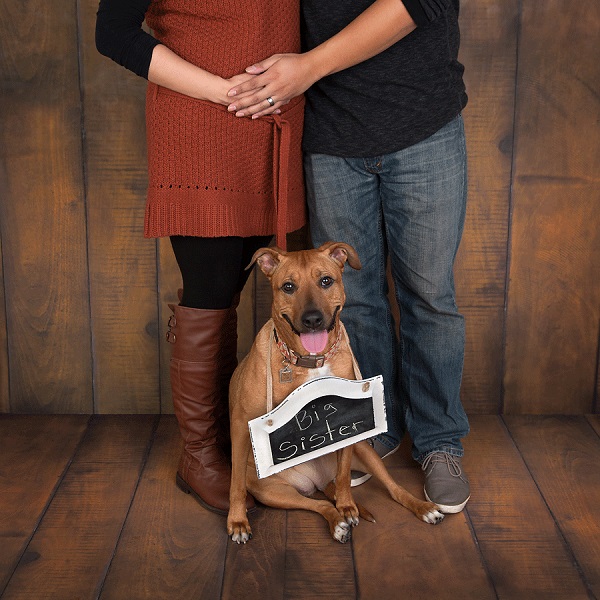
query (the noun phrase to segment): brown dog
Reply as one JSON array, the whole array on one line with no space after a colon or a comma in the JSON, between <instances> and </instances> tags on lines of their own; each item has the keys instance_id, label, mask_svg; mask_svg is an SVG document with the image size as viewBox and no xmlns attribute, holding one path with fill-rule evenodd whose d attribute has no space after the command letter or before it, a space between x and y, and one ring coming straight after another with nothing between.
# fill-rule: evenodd
<instances>
[{"instance_id":1,"label":"brown dog","mask_svg":"<svg viewBox=\"0 0 600 600\"><path fill-rule=\"evenodd\" d=\"M249 353L234 372L230 387L230 404L232 455L232 475L227 530L233 541L245 544L252 536L246 512L246 494L249 490L256 499L268 506L286 509L305 509L320 513L328 522L331 535L342 544L350 538L351 527L358 524L359 511L352 498L350 484L351 468L371 473L383 483L394 500L410 510L423 521L435 524L444 518L437 505L417 499L393 481L381 459L367 442L361 442L259 480L251 447L248 422L268 412L267 379L272 381L272 407L277 406L297 387L313 378L328 375L356 380L353 364L353 356L346 336L342 334L339 318L345 299L342 276L345 263L356 270L362 268L356 251L345 243L328 242L318 249L287 253L275 248L262 248L255 253L251 264L256 262L271 282L273 294L272 317L259 332ZM310 498L317 490L323 491L328 499ZM370 518L366 510L361 516ZM323 360L315 360L314 355L320 356Z\"/></svg>"}]
</instances>

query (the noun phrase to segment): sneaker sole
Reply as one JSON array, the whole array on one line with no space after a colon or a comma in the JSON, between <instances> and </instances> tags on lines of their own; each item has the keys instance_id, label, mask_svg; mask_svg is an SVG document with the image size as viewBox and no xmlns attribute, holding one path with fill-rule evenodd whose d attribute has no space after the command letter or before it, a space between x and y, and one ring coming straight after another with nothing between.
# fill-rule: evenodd
<instances>
[{"instance_id":1,"label":"sneaker sole","mask_svg":"<svg viewBox=\"0 0 600 600\"><path fill-rule=\"evenodd\" d=\"M367 473L363 473L362 476L354 478L351 479L351 487L355 487L361 485L367 481L372 477L372 475Z\"/></svg>"},{"instance_id":2,"label":"sneaker sole","mask_svg":"<svg viewBox=\"0 0 600 600\"><path fill-rule=\"evenodd\" d=\"M387 453L382 456L381 457L382 460L390 456L399 450L400 446L400 444L399 444L394 448L392 449Z\"/></svg>"},{"instance_id":3,"label":"sneaker sole","mask_svg":"<svg viewBox=\"0 0 600 600\"><path fill-rule=\"evenodd\" d=\"M455 514L461 512L464 508L470 498L470 496L462 503L458 505L444 505L434 501L430 499L426 491L424 489L425 498L430 502L434 502L439 508L442 513L447 514Z\"/></svg>"}]
</instances>

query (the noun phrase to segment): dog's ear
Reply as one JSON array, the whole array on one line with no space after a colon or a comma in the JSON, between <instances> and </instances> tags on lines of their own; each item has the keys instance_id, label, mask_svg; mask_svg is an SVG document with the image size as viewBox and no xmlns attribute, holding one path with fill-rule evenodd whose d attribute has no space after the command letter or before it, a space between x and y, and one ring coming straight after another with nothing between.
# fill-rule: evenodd
<instances>
[{"instance_id":1,"label":"dog's ear","mask_svg":"<svg viewBox=\"0 0 600 600\"><path fill-rule=\"evenodd\" d=\"M279 264L282 256L282 252L279 248L275 247L273 248L261 248L255 252L250 263L246 268L247 269L251 268L255 262L256 262L265 275L270 278Z\"/></svg>"},{"instance_id":2,"label":"dog's ear","mask_svg":"<svg viewBox=\"0 0 600 600\"><path fill-rule=\"evenodd\" d=\"M358 254L354 248L348 244L341 242L334 242L330 241L320 246L319 251L328 252L330 257L343 268L346 262L354 269L359 270L361 269L361 265Z\"/></svg>"}]
</instances>

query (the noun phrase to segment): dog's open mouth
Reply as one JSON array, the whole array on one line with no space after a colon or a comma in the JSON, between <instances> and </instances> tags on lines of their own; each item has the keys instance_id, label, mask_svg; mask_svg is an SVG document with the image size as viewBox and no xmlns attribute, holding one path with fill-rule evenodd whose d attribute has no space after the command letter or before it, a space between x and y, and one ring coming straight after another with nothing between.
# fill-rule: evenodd
<instances>
[{"instance_id":1,"label":"dog's open mouth","mask_svg":"<svg viewBox=\"0 0 600 600\"><path fill-rule=\"evenodd\" d=\"M307 352L311 354L321 354L324 350L328 341L328 333L325 329L321 331L318 331L306 333L300 333L300 340L302 345Z\"/></svg>"},{"instance_id":2,"label":"dog's open mouth","mask_svg":"<svg viewBox=\"0 0 600 600\"><path fill-rule=\"evenodd\" d=\"M326 347L328 340L328 334L334 329L336 322L336 318L340 308L338 305L335 310L329 326L325 329L316 330L305 332L298 331L294 326L291 320L287 314L282 314L282 316L288 323L294 334L298 336L303 347L309 354L322 354Z\"/></svg>"}]
</instances>

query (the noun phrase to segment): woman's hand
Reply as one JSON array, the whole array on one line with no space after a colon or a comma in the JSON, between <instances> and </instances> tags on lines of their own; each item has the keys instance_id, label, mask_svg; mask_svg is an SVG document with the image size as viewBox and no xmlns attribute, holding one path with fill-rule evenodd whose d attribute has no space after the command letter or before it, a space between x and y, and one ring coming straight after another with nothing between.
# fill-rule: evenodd
<instances>
[{"instance_id":1,"label":"woman's hand","mask_svg":"<svg viewBox=\"0 0 600 600\"><path fill-rule=\"evenodd\" d=\"M228 94L229 90L233 87L237 88L244 84L250 87L254 87L252 82L256 77L256 75L246 72L245 72L226 79L218 78L218 82L214 91L214 95L210 100L221 105L227 106L231 103L231 99Z\"/></svg>"},{"instance_id":2,"label":"woman's hand","mask_svg":"<svg viewBox=\"0 0 600 600\"><path fill-rule=\"evenodd\" d=\"M311 60L306 54L276 54L247 68L245 73L255 75L252 79L235 85L227 92L231 103L227 109L231 112L235 112L235 116L256 118L270 114L281 112L280 108L288 103L293 98L303 93L318 79L319 75L313 67Z\"/></svg>"},{"instance_id":3,"label":"woman's hand","mask_svg":"<svg viewBox=\"0 0 600 600\"><path fill-rule=\"evenodd\" d=\"M164 45L160 44L154 47L148 74L149 81L177 92L193 98L208 101L227 107L231 101L228 93L232 86L248 85L256 76L250 72L245 72L226 79L198 67L186 61L177 55Z\"/></svg>"}]
</instances>

